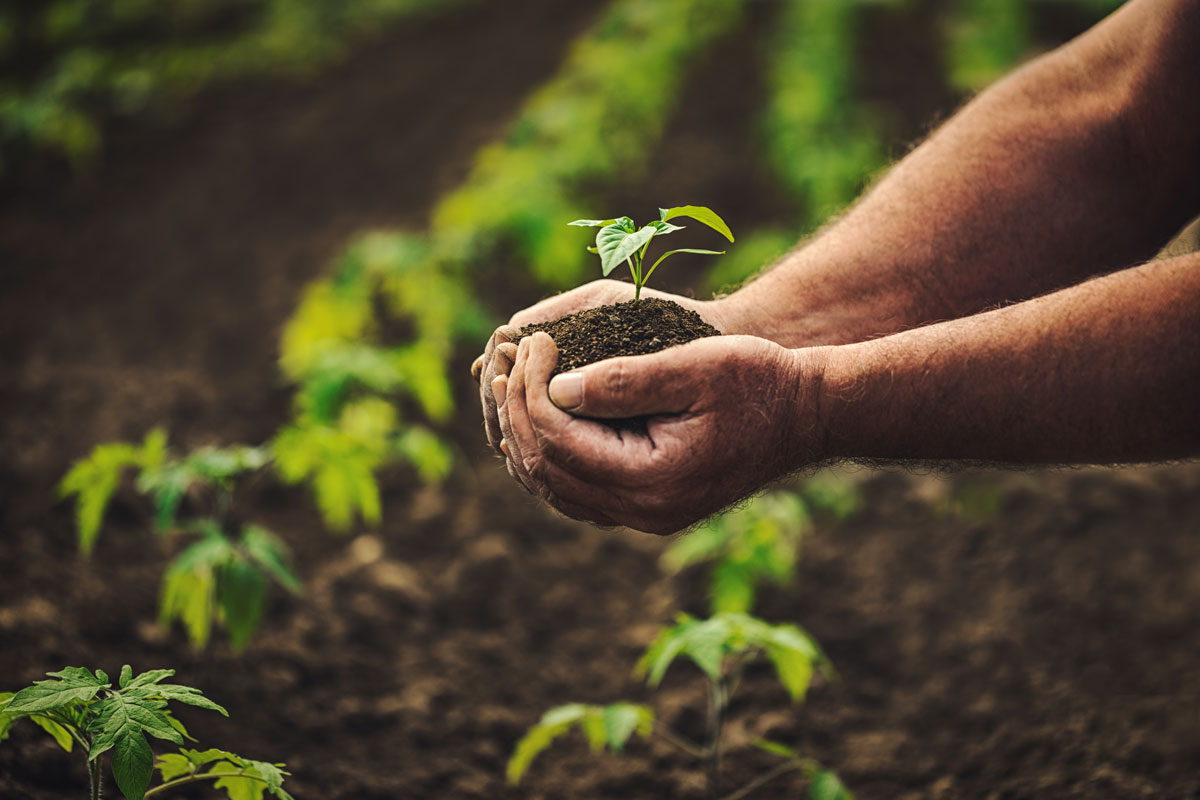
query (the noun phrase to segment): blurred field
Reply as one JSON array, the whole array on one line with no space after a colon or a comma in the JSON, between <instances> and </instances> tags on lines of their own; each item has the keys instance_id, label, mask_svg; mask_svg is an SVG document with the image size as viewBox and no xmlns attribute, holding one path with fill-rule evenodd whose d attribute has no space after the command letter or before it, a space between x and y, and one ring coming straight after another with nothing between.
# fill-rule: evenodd
<instances>
[{"instance_id":1,"label":"blurred field","mask_svg":"<svg viewBox=\"0 0 1200 800\"><path fill-rule=\"evenodd\" d=\"M657 628L680 610L704 613L705 580L694 571L667 578L656 562L666 543L639 534L604 532L554 517L518 491L483 446L467 366L480 344L460 329L429 328L414 312L368 326L372 348L436 339L454 412L441 423L418 396L395 392L404 423L434 429L456 464L444 482L426 482L401 458L380 472L384 521L333 536L304 488L257 482L240 501L293 547L305 594L273 597L261 632L239 658L220 640L201 653L155 619L163 563L180 545L148 534L145 509L128 486L118 494L92 560L78 559L71 510L53 488L70 463L98 442L137 438L162 423L181 446L264 441L294 418L297 374L280 375L280 338L312 281L347 274L369 230L424 243L437 253L429 274L462 289L491 320L591 273L558 222L613 207L643 214L664 202L708 203L727 216L743 248L722 265L680 260L656 285L699 294L744 279L848 202L877 171L1009 65L1081 32L1112 4L1093 2L872 2L626 3L614 18L611 3L517 0L508 4L354 2L312 27L304 2L197 4L61 3L63 44L16 45L15 22L37 17L31 2L0 13L0 121L6 170L0 181L0 560L0 688L19 687L62 665L169 667L231 710L232 720L183 717L201 742L290 764L296 797L703 797L700 774L664 745L634 742L625 756L590 756L582 740L555 746L515 790L503 785L504 763L520 735L548 707L567 702L646 701L685 733L701 727L699 672L680 664L655 694L631 680L628 671ZM794 584L763 589L760 615L803 625L826 647L843 680L794 707L766 672L752 672L733 712L730 786L770 763L746 745L757 735L792 741L839 772L858 797L1192 797L1197 795L1200 575L1200 470L1186 466L930 477L850 471L864 499L846 523L823 522L805 544ZM640 20L687 8L699 15L670 46L640 48L669 86L634 87L644 105L559 79L572 62L615 76L624 63L572 44L607 23L625 47ZM0 798L78 798L83 772L40 731L26 725L0 746ZM112 91L158 42L196 58L122 107ZM629 147L552 112L564 106L581 115L620 109ZM93 52L91 79L55 96L44 88L71 53ZM134 28L69 26L69 6L125 12ZM796 796L786 778L754 796ZM487 216L497 196L521 213ZM77 122L15 126L64 116Z\"/></svg>"}]
</instances>

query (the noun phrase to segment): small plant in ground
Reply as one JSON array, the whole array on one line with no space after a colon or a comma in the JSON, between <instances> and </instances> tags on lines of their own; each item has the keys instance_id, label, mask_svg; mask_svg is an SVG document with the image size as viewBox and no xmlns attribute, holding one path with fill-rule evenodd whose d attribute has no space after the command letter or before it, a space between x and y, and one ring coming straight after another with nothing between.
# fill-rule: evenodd
<instances>
[{"instance_id":1,"label":"small plant in ground","mask_svg":"<svg viewBox=\"0 0 1200 800\"><path fill-rule=\"evenodd\" d=\"M794 579L802 538L813 528L813 517L818 513L843 519L858 507L858 490L844 479L829 473L820 473L806 481L795 490L773 491L755 498L743 508L710 519L689 535L676 539L663 554L660 562L665 572L673 574L700 562L710 562L709 595L712 612L748 612L753 608L759 583L767 582L783 585Z\"/></svg>"},{"instance_id":2,"label":"small plant in ground","mask_svg":"<svg viewBox=\"0 0 1200 800\"><path fill-rule=\"evenodd\" d=\"M272 455L263 448L236 446L224 448L202 447L178 457L170 453L164 431L156 429L147 434L142 444L116 443L98 445L89 456L75 463L60 484L60 495L75 497L80 548L86 556L93 550L107 506L127 470L137 470L136 488L151 499L154 510L153 528L160 534L180 534L195 538L166 568L159 612L164 622L181 621L194 645L201 648L207 644L215 621L223 622L235 651L243 650L259 624L271 581L292 592L300 592L300 584L288 565L288 550L280 539L262 526L238 521L233 514L235 487L269 466Z\"/></svg>"},{"instance_id":3,"label":"small plant in ground","mask_svg":"<svg viewBox=\"0 0 1200 800\"><path fill-rule=\"evenodd\" d=\"M656 688L672 663L681 655L690 658L708 679L708 708L707 735L702 743L693 742L656 719L651 708L626 702L603 706L573 704L552 708L520 739L506 768L509 783L518 783L536 756L573 727L580 727L594 751L606 747L619 752L633 735L656 735L704 764L709 797L720 797L723 739L730 703L749 664L764 659L770 662L793 703L804 699L816 669L832 676L832 668L814 641L797 627L789 624L774 625L742 613L722 613L703 620L681 614L676 625L664 628L639 660L634 674ZM799 772L807 779L812 800L852 800L852 796L835 775L811 759L801 757L793 748L778 742L759 740L754 745L784 760L723 798L730 800L746 797L764 784L789 772Z\"/></svg>"},{"instance_id":4,"label":"small plant in ground","mask_svg":"<svg viewBox=\"0 0 1200 800\"><path fill-rule=\"evenodd\" d=\"M672 255L682 253L721 255L724 251L684 248L665 252L646 270L644 262L650 243L656 236L669 234L684 228L669 221L681 217L688 217L706 225L733 242L734 238L727 224L710 208L699 206L683 206L660 210L660 219L639 228L628 216L604 220L582 219L567 223L572 226L599 227L595 247L588 250L600 256L603 275L607 277L623 261L629 266L635 287L635 300L640 299L641 290L659 264Z\"/></svg>"},{"instance_id":5,"label":"small plant in ground","mask_svg":"<svg viewBox=\"0 0 1200 800\"><path fill-rule=\"evenodd\" d=\"M129 665L124 665L115 688L104 671L69 666L16 693L0 693L0 741L5 740L13 723L26 717L46 731L68 753L78 745L88 767L91 800L101 798L104 755L109 752L111 772L122 795L128 800L141 800L191 782L212 781L215 788L224 790L232 800L261 800L265 791L282 800L293 800L282 784L286 775L283 764L254 761L223 750L209 749L201 751L182 747L185 739L192 740L183 724L169 711L169 700L229 715L226 710L192 687L164 682L175 670L157 669L134 675ZM178 752L154 757L146 736L169 741L181 746ZM161 783L151 788L154 769L159 770Z\"/></svg>"}]
</instances>

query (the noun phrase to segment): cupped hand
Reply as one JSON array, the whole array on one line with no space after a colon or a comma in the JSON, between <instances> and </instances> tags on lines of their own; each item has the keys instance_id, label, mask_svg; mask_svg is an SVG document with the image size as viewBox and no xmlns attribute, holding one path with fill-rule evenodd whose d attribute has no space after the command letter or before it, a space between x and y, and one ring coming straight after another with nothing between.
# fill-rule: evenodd
<instances>
[{"instance_id":1,"label":"cupped hand","mask_svg":"<svg viewBox=\"0 0 1200 800\"><path fill-rule=\"evenodd\" d=\"M533 492L567 515L605 525L618 524L661 535L679 531L739 500L788 471L822 458L823 427L818 417L822 350L788 350L761 338L735 335L706 338L650 355L610 359L550 378L558 356L553 340L543 332L521 341L509 374L495 377L494 387L499 406L499 423L510 472ZM606 421L633 418L644 424L615 426Z\"/></svg>"},{"instance_id":2,"label":"cupped hand","mask_svg":"<svg viewBox=\"0 0 1200 800\"><path fill-rule=\"evenodd\" d=\"M517 342L519 329L529 324L554 320L578 311L633 299L634 289L632 284L615 280L597 280L542 301L513 315L507 324L497 329L488 340L483 354L474 361L471 368L472 375L480 382L480 396L486 434L489 444L500 453L501 437L496 401L491 386L497 376L508 374L517 355ZM696 311L707 322L723 332L725 328L718 307L713 302L699 301L650 289L643 289L643 296L671 300L686 308Z\"/></svg>"}]
</instances>

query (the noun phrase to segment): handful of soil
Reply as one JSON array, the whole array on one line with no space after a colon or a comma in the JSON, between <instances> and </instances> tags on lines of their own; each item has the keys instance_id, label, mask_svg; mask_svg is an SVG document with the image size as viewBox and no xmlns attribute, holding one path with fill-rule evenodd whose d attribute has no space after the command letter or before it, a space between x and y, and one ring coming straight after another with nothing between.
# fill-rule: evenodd
<instances>
[{"instance_id":1,"label":"handful of soil","mask_svg":"<svg viewBox=\"0 0 1200 800\"><path fill-rule=\"evenodd\" d=\"M684 308L674 302L653 297L580 311L551 322L532 324L521 329L520 339L542 330L553 338L559 351L559 358L554 375L612 357L649 354L705 337L721 335L717 329L704 321L696 312Z\"/></svg>"}]
</instances>

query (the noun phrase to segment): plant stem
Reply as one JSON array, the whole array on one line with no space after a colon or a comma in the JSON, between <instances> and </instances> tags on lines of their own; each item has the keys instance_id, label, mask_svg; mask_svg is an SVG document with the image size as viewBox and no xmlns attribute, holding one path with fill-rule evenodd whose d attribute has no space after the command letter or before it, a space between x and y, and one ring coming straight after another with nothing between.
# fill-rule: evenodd
<instances>
[{"instance_id":1,"label":"plant stem","mask_svg":"<svg viewBox=\"0 0 1200 800\"><path fill-rule=\"evenodd\" d=\"M202 780L217 779L228 777L238 777L266 783L265 779L255 775L251 775L240 771L229 771L225 772L212 772L188 775L164 783L147 791L143 797L149 797L165 790L179 785Z\"/></svg>"},{"instance_id":2,"label":"plant stem","mask_svg":"<svg viewBox=\"0 0 1200 800\"><path fill-rule=\"evenodd\" d=\"M101 759L98 757L88 761L90 784L90 800L100 800L101 796Z\"/></svg>"},{"instance_id":3,"label":"plant stem","mask_svg":"<svg viewBox=\"0 0 1200 800\"><path fill-rule=\"evenodd\" d=\"M702 759L707 757L707 751L698 746L693 744L664 724L657 721L654 722L654 732L664 739L692 757Z\"/></svg>"},{"instance_id":4,"label":"plant stem","mask_svg":"<svg viewBox=\"0 0 1200 800\"><path fill-rule=\"evenodd\" d=\"M726 677L722 676L719 680L710 682L709 729L709 737L706 755L707 781L708 794L712 798L718 798L719 789L721 749L720 751L721 736L728 700Z\"/></svg>"},{"instance_id":5,"label":"plant stem","mask_svg":"<svg viewBox=\"0 0 1200 800\"><path fill-rule=\"evenodd\" d=\"M808 759L793 759L782 763L755 778L741 788L726 796L720 800L741 800L757 789L774 779L791 771L802 770L811 778L817 769L816 763Z\"/></svg>"}]
</instances>

